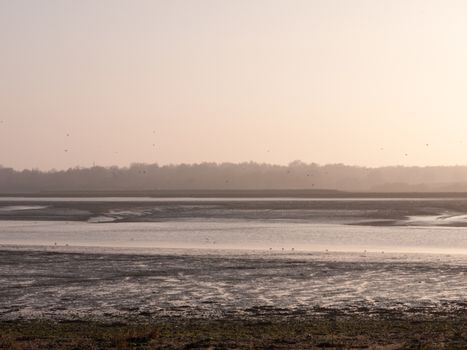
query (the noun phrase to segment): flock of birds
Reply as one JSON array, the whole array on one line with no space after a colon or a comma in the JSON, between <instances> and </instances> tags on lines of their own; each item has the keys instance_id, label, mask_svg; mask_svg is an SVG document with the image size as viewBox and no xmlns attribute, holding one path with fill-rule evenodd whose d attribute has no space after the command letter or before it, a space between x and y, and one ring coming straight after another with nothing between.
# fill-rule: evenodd
<instances>
[{"instance_id":1,"label":"flock of birds","mask_svg":"<svg viewBox=\"0 0 467 350\"><path fill-rule=\"evenodd\" d=\"M152 147L155 151L156 147L156 143L152 143ZM70 152L69 148L65 148L64 151L66 153ZM431 146L430 145L428 142L424 145L427 147ZM386 148L380 147L380 151L384 151L385 149ZM410 155L408 153L404 153L404 156L407 157ZM4 124L4 120L0 120L0 124ZM70 137L70 133L66 133L66 137ZM271 153L271 150L269 149L266 150L267 153ZM156 133L155 129L154 131L153 129L152 134L155 135ZM290 169L286 172L289 174L290 173ZM115 150L114 154L118 154L117 150L116 152ZM308 174L306 176L308 177L312 175ZM229 180L226 180L226 184L228 181Z\"/></svg>"},{"instance_id":2,"label":"flock of birds","mask_svg":"<svg viewBox=\"0 0 467 350\"><path fill-rule=\"evenodd\" d=\"M217 242L214 240L208 237L205 239L206 243L215 245ZM52 247L52 248L56 248L61 246L68 247L69 247L69 244L65 244L61 245L56 242L55 241ZM295 252L295 248L285 249L287 248L282 247L280 251L283 252L289 251L294 252ZM363 250L361 257L366 257L368 252L366 251L368 250ZM327 249L324 250L324 251L326 255L332 254L330 253L332 252ZM269 249L270 254L271 253L275 250L271 247ZM133 242L135 240L132 238L129 240ZM381 250L381 254L383 254L386 252L382 251Z\"/></svg>"},{"instance_id":3,"label":"flock of birds","mask_svg":"<svg viewBox=\"0 0 467 350\"><path fill-rule=\"evenodd\" d=\"M138 173L145 175L147 174L147 170L139 170ZM310 173L306 173L306 177L311 179L314 175ZM224 182L225 184L229 184L231 183L231 179L225 179ZM64 148L64 153L68 153L71 151L70 148ZM156 150L156 143L152 143L152 146L153 150ZM289 176L292 173L290 169L285 170ZM6 122L4 120L0 120L0 125L2 125ZM154 129L152 132L153 138L156 134L156 132ZM66 137L68 138L72 135L70 133L66 133ZM312 186L310 187L315 187L315 183L314 182L308 185ZM409 153L404 153L404 157L409 157ZM113 173L112 172L113 178L117 177L117 174ZM385 149L384 147L380 147L380 151L384 151ZM267 149L266 151L267 153L271 153L271 149ZM429 147L430 145L431 144L427 143L426 142L425 147ZM113 154L119 154L116 150ZM93 163L93 166L95 166L95 163ZM323 174L327 176L327 173Z\"/></svg>"},{"instance_id":4,"label":"flock of birds","mask_svg":"<svg viewBox=\"0 0 467 350\"><path fill-rule=\"evenodd\" d=\"M139 170L139 173L144 175L147 174L147 170ZM307 172L306 177L308 178L313 177L313 174ZM70 149L65 147L64 152L69 154L70 150ZM229 184L231 182L230 179L225 179L225 184ZM155 151L156 149L156 144L152 142L152 147ZM156 131L154 129L152 132L153 136L156 135ZM66 137L68 138L70 137L70 133L66 133ZM431 145L427 142L424 146L428 147ZM272 151L268 148L265 152L269 153ZM310 183L311 187L315 187L315 183ZM404 153L405 158L406 157L410 156L409 155L408 153ZM4 124L4 120L0 120L0 124ZM379 151L383 151L385 150L382 146ZM288 168L287 173L287 174L291 174L291 172ZM117 150L116 152L115 150L114 154L118 154ZM116 178L116 174L112 174L115 176Z\"/></svg>"}]
</instances>

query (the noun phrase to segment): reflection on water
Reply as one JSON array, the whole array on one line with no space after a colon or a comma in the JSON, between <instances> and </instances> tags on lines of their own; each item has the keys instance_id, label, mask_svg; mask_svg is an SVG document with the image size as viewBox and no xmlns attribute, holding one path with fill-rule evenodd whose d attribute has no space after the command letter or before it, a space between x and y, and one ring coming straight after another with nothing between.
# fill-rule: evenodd
<instances>
[{"instance_id":1,"label":"reflection on water","mask_svg":"<svg viewBox=\"0 0 467 350\"><path fill-rule=\"evenodd\" d=\"M52 246L56 245L143 248L226 249L238 249L300 251L339 251L358 252L371 251L461 254L467 254L467 233L464 227L443 227L429 226L417 227L395 226L361 226L330 224L314 224L299 222L275 221L271 222L232 220L178 220L176 221L124 223L109 223L26 221L0 221L0 244L17 245L37 245Z\"/></svg>"},{"instance_id":2,"label":"reflection on water","mask_svg":"<svg viewBox=\"0 0 467 350\"><path fill-rule=\"evenodd\" d=\"M38 210L47 208L47 206L37 205L9 205L7 206L0 206L0 212L11 212L27 210Z\"/></svg>"}]
</instances>

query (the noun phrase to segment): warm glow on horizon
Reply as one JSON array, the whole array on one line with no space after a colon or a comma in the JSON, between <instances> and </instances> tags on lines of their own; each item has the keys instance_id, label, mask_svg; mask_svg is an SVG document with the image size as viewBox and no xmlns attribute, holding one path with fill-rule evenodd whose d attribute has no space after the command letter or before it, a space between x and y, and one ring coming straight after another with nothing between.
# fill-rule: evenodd
<instances>
[{"instance_id":1,"label":"warm glow on horizon","mask_svg":"<svg viewBox=\"0 0 467 350\"><path fill-rule=\"evenodd\" d=\"M394 165L467 165L467 1L404 0L384 1L363 0L281 1L276 0L194 1L0 1L0 164L17 168L60 169L78 165L126 165L133 162L170 163L213 161L253 161L286 164L295 159L319 163L342 163L369 166Z\"/></svg>"}]
</instances>

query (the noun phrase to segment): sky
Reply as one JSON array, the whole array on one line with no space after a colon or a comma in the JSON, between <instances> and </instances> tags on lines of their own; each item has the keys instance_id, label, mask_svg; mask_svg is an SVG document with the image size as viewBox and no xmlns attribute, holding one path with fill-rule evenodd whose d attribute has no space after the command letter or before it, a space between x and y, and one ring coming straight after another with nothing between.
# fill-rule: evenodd
<instances>
[{"instance_id":1,"label":"sky","mask_svg":"<svg viewBox=\"0 0 467 350\"><path fill-rule=\"evenodd\" d=\"M252 161L285 164L297 159L323 164L334 163L368 166L405 165L467 165L467 2L463 0L196 0L127 0L41 0L0 0L0 164L18 169L64 169L75 166L114 165L125 166L135 162L156 163L233 162Z\"/></svg>"}]
</instances>

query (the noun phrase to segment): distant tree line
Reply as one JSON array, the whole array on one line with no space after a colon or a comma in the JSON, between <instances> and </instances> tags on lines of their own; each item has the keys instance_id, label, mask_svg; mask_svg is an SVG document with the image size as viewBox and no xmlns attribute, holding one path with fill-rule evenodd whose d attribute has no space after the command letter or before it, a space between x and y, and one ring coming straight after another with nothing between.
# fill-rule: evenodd
<instances>
[{"instance_id":1,"label":"distant tree line","mask_svg":"<svg viewBox=\"0 0 467 350\"><path fill-rule=\"evenodd\" d=\"M300 161L295 161L285 166L281 165L261 164L253 162L237 163L208 163L167 165L161 166L157 164L133 164L128 167L106 167L96 166L89 168L78 167L57 171L24 170L20 171L0 166L0 193L38 192L45 191L134 191L157 190L233 190L294 189L330 189L350 191L401 192L414 192L433 191L444 192L467 191L467 166L402 167L398 166L371 168L339 164L321 165L313 163L308 164Z\"/></svg>"}]
</instances>

